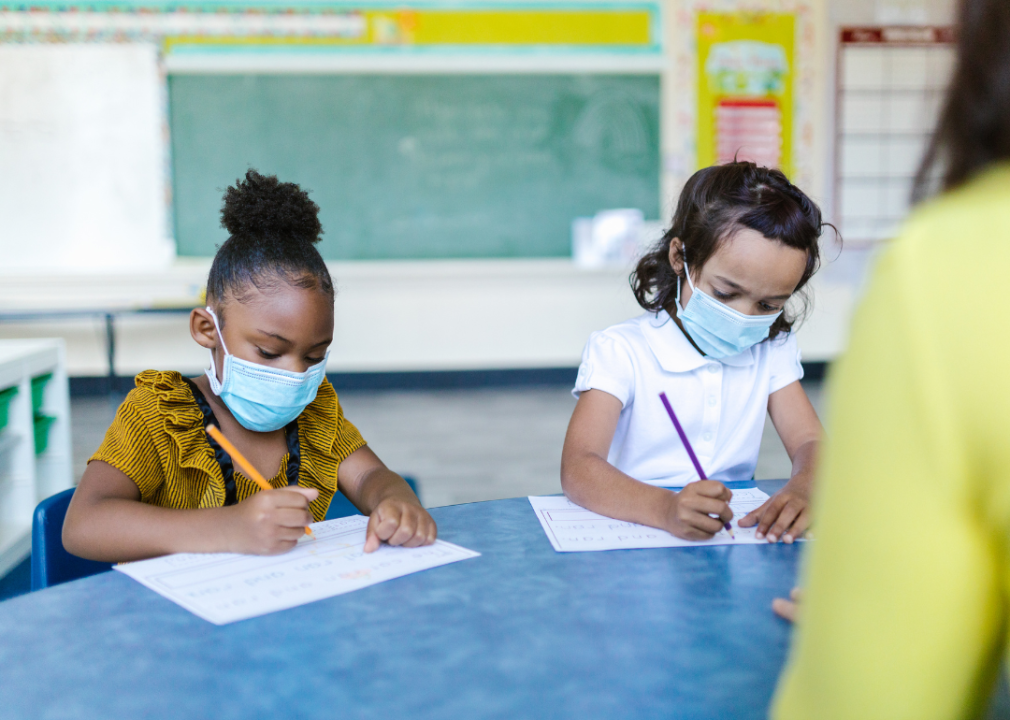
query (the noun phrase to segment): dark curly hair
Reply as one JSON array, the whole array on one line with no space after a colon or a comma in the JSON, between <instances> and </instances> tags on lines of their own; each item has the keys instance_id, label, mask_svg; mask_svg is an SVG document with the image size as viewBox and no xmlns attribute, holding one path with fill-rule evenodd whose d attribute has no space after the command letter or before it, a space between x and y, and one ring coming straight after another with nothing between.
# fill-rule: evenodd
<instances>
[{"instance_id":1,"label":"dark curly hair","mask_svg":"<svg viewBox=\"0 0 1010 720\"><path fill-rule=\"evenodd\" d=\"M318 218L319 208L297 184L278 181L277 176L265 176L251 169L225 192L221 223L231 236L219 248L214 258L207 281L207 301L222 302L227 296L242 302L250 285L260 289L275 288L279 280L298 287L320 290L333 298L334 287L326 265L315 246L323 230Z\"/></svg>"},{"instance_id":2,"label":"dark curly hair","mask_svg":"<svg viewBox=\"0 0 1010 720\"><path fill-rule=\"evenodd\" d=\"M688 264L694 277L721 245L738 229L749 228L761 233L764 237L807 252L807 262L804 272L795 290L800 292L819 267L819 238L825 225L819 207L788 180L781 171L758 166L751 162L738 161L699 170L687 182L680 196L671 226L657 244L641 258L629 280L638 303L645 309L654 312L665 309L674 316L679 274L674 271L669 258L671 241L677 237L681 242L680 260ZM769 330L770 339L790 330L796 319L784 311Z\"/></svg>"}]
</instances>

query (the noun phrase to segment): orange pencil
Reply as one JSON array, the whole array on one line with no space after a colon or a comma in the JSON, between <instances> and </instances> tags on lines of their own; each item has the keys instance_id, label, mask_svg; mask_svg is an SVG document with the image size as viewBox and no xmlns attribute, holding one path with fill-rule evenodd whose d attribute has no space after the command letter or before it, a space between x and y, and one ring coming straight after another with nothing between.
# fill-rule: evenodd
<instances>
[{"instance_id":1,"label":"orange pencil","mask_svg":"<svg viewBox=\"0 0 1010 720\"><path fill-rule=\"evenodd\" d=\"M263 490L269 490L273 489L271 486L255 468L213 424L209 424L206 429L207 433L227 452L232 459L248 477L252 480ZM305 531L306 535L314 536L310 528L306 526Z\"/></svg>"}]
</instances>

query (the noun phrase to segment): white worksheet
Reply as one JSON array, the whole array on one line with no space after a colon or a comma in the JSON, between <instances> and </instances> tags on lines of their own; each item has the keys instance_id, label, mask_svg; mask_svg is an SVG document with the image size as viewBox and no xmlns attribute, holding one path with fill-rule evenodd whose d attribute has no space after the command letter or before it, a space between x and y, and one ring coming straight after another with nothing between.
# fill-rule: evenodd
<instances>
[{"instance_id":1,"label":"white worksheet","mask_svg":"<svg viewBox=\"0 0 1010 720\"><path fill-rule=\"evenodd\" d=\"M735 540L724 529L710 539L703 541L682 540L663 530L606 517L582 508L562 496L530 496L529 501L556 552L604 551L608 550L704 546L710 545L749 544L767 543L755 537L755 527L738 528L737 521L770 497L758 488L734 489L730 506L734 514L732 523Z\"/></svg>"},{"instance_id":2,"label":"white worksheet","mask_svg":"<svg viewBox=\"0 0 1010 720\"><path fill-rule=\"evenodd\" d=\"M439 540L433 545L415 548L406 548L383 545L373 553L365 554L363 548L368 518L358 515L312 524L315 539L305 536L290 552L275 556L228 554L179 554L114 566L120 571L205 620L221 625L313 602L428 569L479 556L476 552Z\"/></svg>"}]
</instances>

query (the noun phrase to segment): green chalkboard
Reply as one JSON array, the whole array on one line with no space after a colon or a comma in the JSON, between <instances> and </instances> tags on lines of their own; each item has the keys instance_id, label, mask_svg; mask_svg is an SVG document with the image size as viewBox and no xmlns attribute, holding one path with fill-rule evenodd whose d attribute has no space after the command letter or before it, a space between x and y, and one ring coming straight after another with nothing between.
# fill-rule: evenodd
<instances>
[{"instance_id":1,"label":"green chalkboard","mask_svg":"<svg viewBox=\"0 0 1010 720\"><path fill-rule=\"evenodd\" d=\"M569 255L571 220L607 208L636 207L648 218L659 217L659 76L621 75L534 75L176 75L169 78L175 233L180 255L209 256L227 235L218 222L222 192L250 167L302 185L320 206L324 233L320 249L326 259L378 259L552 257Z\"/></svg>"}]
</instances>

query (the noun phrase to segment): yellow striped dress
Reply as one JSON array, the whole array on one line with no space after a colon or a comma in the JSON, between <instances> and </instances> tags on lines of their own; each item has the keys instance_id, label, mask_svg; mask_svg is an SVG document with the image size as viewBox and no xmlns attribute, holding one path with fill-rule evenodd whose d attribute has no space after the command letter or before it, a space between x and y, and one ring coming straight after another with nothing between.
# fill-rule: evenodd
<instances>
[{"instance_id":1,"label":"yellow striped dress","mask_svg":"<svg viewBox=\"0 0 1010 720\"><path fill-rule=\"evenodd\" d=\"M136 376L136 388L127 395L97 452L88 461L100 460L120 470L137 484L143 502L163 507L183 509L223 507L227 498L224 473L204 430L204 416L188 383L179 373L148 370ZM314 519L322 521L337 487L338 465L352 453L366 444L356 427L345 419L335 391L330 383L324 379L314 401L296 418L300 453L298 486L318 489L321 495L309 506ZM257 492L258 486L235 469L234 476L236 500L240 501ZM277 488L288 486L289 451L284 457L278 473L268 481Z\"/></svg>"}]
</instances>

